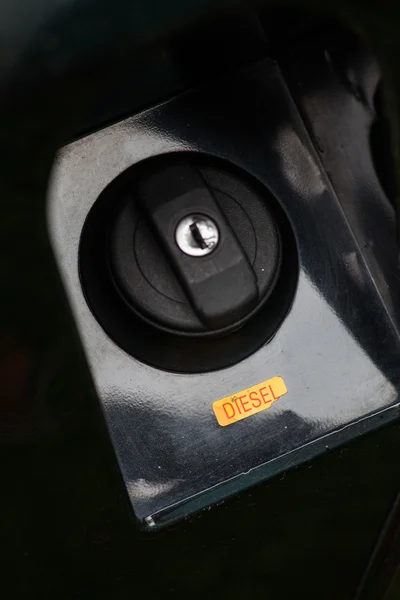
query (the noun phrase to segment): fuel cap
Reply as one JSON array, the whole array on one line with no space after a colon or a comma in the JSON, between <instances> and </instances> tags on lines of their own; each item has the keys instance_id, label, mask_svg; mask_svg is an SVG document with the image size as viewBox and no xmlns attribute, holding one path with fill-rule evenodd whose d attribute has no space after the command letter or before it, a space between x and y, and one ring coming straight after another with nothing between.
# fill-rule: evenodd
<instances>
[{"instance_id":1,"label":"fuel cap","mask_svg":"<svg viewBox=\"0 0 400 600\"><path fill-rule=\"evenodd\" d=\"M110 271L115 287L128 306L138 315L153 325L178 335L211 336L225 334L241 326L259 310L273 291L281 268L281 238L277 222L263 197L238 176L215 166L197 164L193 159L180 161L175 164L158 164L157 169L136 178L121 204L109 237L109 255Z\"/></svg>"},{"instance_id":2,"label":"fuel cap","mask_svg":"<svg viewBox=\"0 0 400 600\"><path fill-rule=\"evenodd\" d=\"M289 221L277 198L262 184L245 171L227 161L195 152L183 152L156 156L134 164L107 185L89 211L82 231L79 252L79 273L85 298L94 316L117 345L137 359L162 370L190 373L211 371L229 366L245 358L273 337L290 309L298 280L298 257L296 241Z\"/></svg>"}]
</instances>

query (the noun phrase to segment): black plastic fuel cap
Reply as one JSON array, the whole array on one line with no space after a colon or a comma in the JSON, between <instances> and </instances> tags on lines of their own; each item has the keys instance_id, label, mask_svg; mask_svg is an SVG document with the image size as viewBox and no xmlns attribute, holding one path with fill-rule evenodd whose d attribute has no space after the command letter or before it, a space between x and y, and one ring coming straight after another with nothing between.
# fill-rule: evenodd
<instances>
[{"instance_id":1,"label":"black plastic fuel cap","mask_svg":"<svg viewBox=\"0 0 400 600\"><path fill-rule=\"evenodd\" d=\"M202 336L226 333L239 327L260 309L272 292L279 274L281 263L281 241L278 225L264 198L238 176L212 166L196 165L193 161L163 166L137 179L122 203L109 237L109 261L112 278L119 293L131 309L154 326L176 334Z\"/></svg>"}]
</instances>

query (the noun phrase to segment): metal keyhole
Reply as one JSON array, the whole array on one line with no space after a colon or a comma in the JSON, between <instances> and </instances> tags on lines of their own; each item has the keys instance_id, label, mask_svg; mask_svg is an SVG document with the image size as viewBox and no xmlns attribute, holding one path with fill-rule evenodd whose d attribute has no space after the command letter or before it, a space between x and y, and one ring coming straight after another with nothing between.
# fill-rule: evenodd
<instances>
[{"instance_id":1,"label":"metal keyhole","mask_svg":"<svg viewBox=\"0 0 400 600\"><path fill-rule=\"evenodd\" d=\"M175 237L178 247L187 255L199 257L209 255L216 247L219 240L219 231L215 222L207 216L194 214L186 217L181 220L177 227Z\"/></svg>"}]
</instances>

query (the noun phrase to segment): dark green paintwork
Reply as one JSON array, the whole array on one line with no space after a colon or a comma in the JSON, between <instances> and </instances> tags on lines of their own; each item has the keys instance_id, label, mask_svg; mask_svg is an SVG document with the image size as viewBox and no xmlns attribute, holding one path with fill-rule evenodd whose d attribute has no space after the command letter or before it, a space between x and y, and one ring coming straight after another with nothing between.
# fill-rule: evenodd
<instances>
[{"instance_id":1,"label":"dark green paintwork","mask_svg":"<svg viewBox=\"0 0 400 600\"><path fill-rule=\"evenodd\" d=\"M3 0L0 9L0 173L1 191L0 248L0 397L6 402L17 379L26 389L23 394L34 400L27 414L17 412L0 424L0 499L1 589L3 598L86 598L183 597L202 594L215 598L323 598L327 600L351 598L384 517L398 489L399 427L397 423L317 460L243 496L153 538L139 533L130 515L68 307L50 249L45 220L45 189L55 150L72 134L78 120L91 110L146 45L197 18L228 3L216 0L132 2L29 0L17 5L15 0ZM382 62L387 82L387 98L395 134L395 156L400 169L398 110L400 106L400 5L395 1L298 2L294 4L336 15L370 42Z\"/></svg>"}]
</instances>

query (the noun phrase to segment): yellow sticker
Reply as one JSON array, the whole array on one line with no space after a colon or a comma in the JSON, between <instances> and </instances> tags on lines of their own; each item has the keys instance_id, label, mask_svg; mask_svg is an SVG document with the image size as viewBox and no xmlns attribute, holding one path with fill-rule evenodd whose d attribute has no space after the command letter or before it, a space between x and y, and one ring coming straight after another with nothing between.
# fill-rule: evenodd
<instances>
[{"instance_id":1,"label":"yellow sticker","mask_svg":"<svg viewBox=\"0 0 400 600\"><path fill-rule=\"evenodd\" d=\"M259 384L217 401L213 405L213 410L218 422L222 426L226 426L248 417L271 407L274 402L287 393L287 389L282 377L277 376Z\"/></svg>"}]
</instances>

